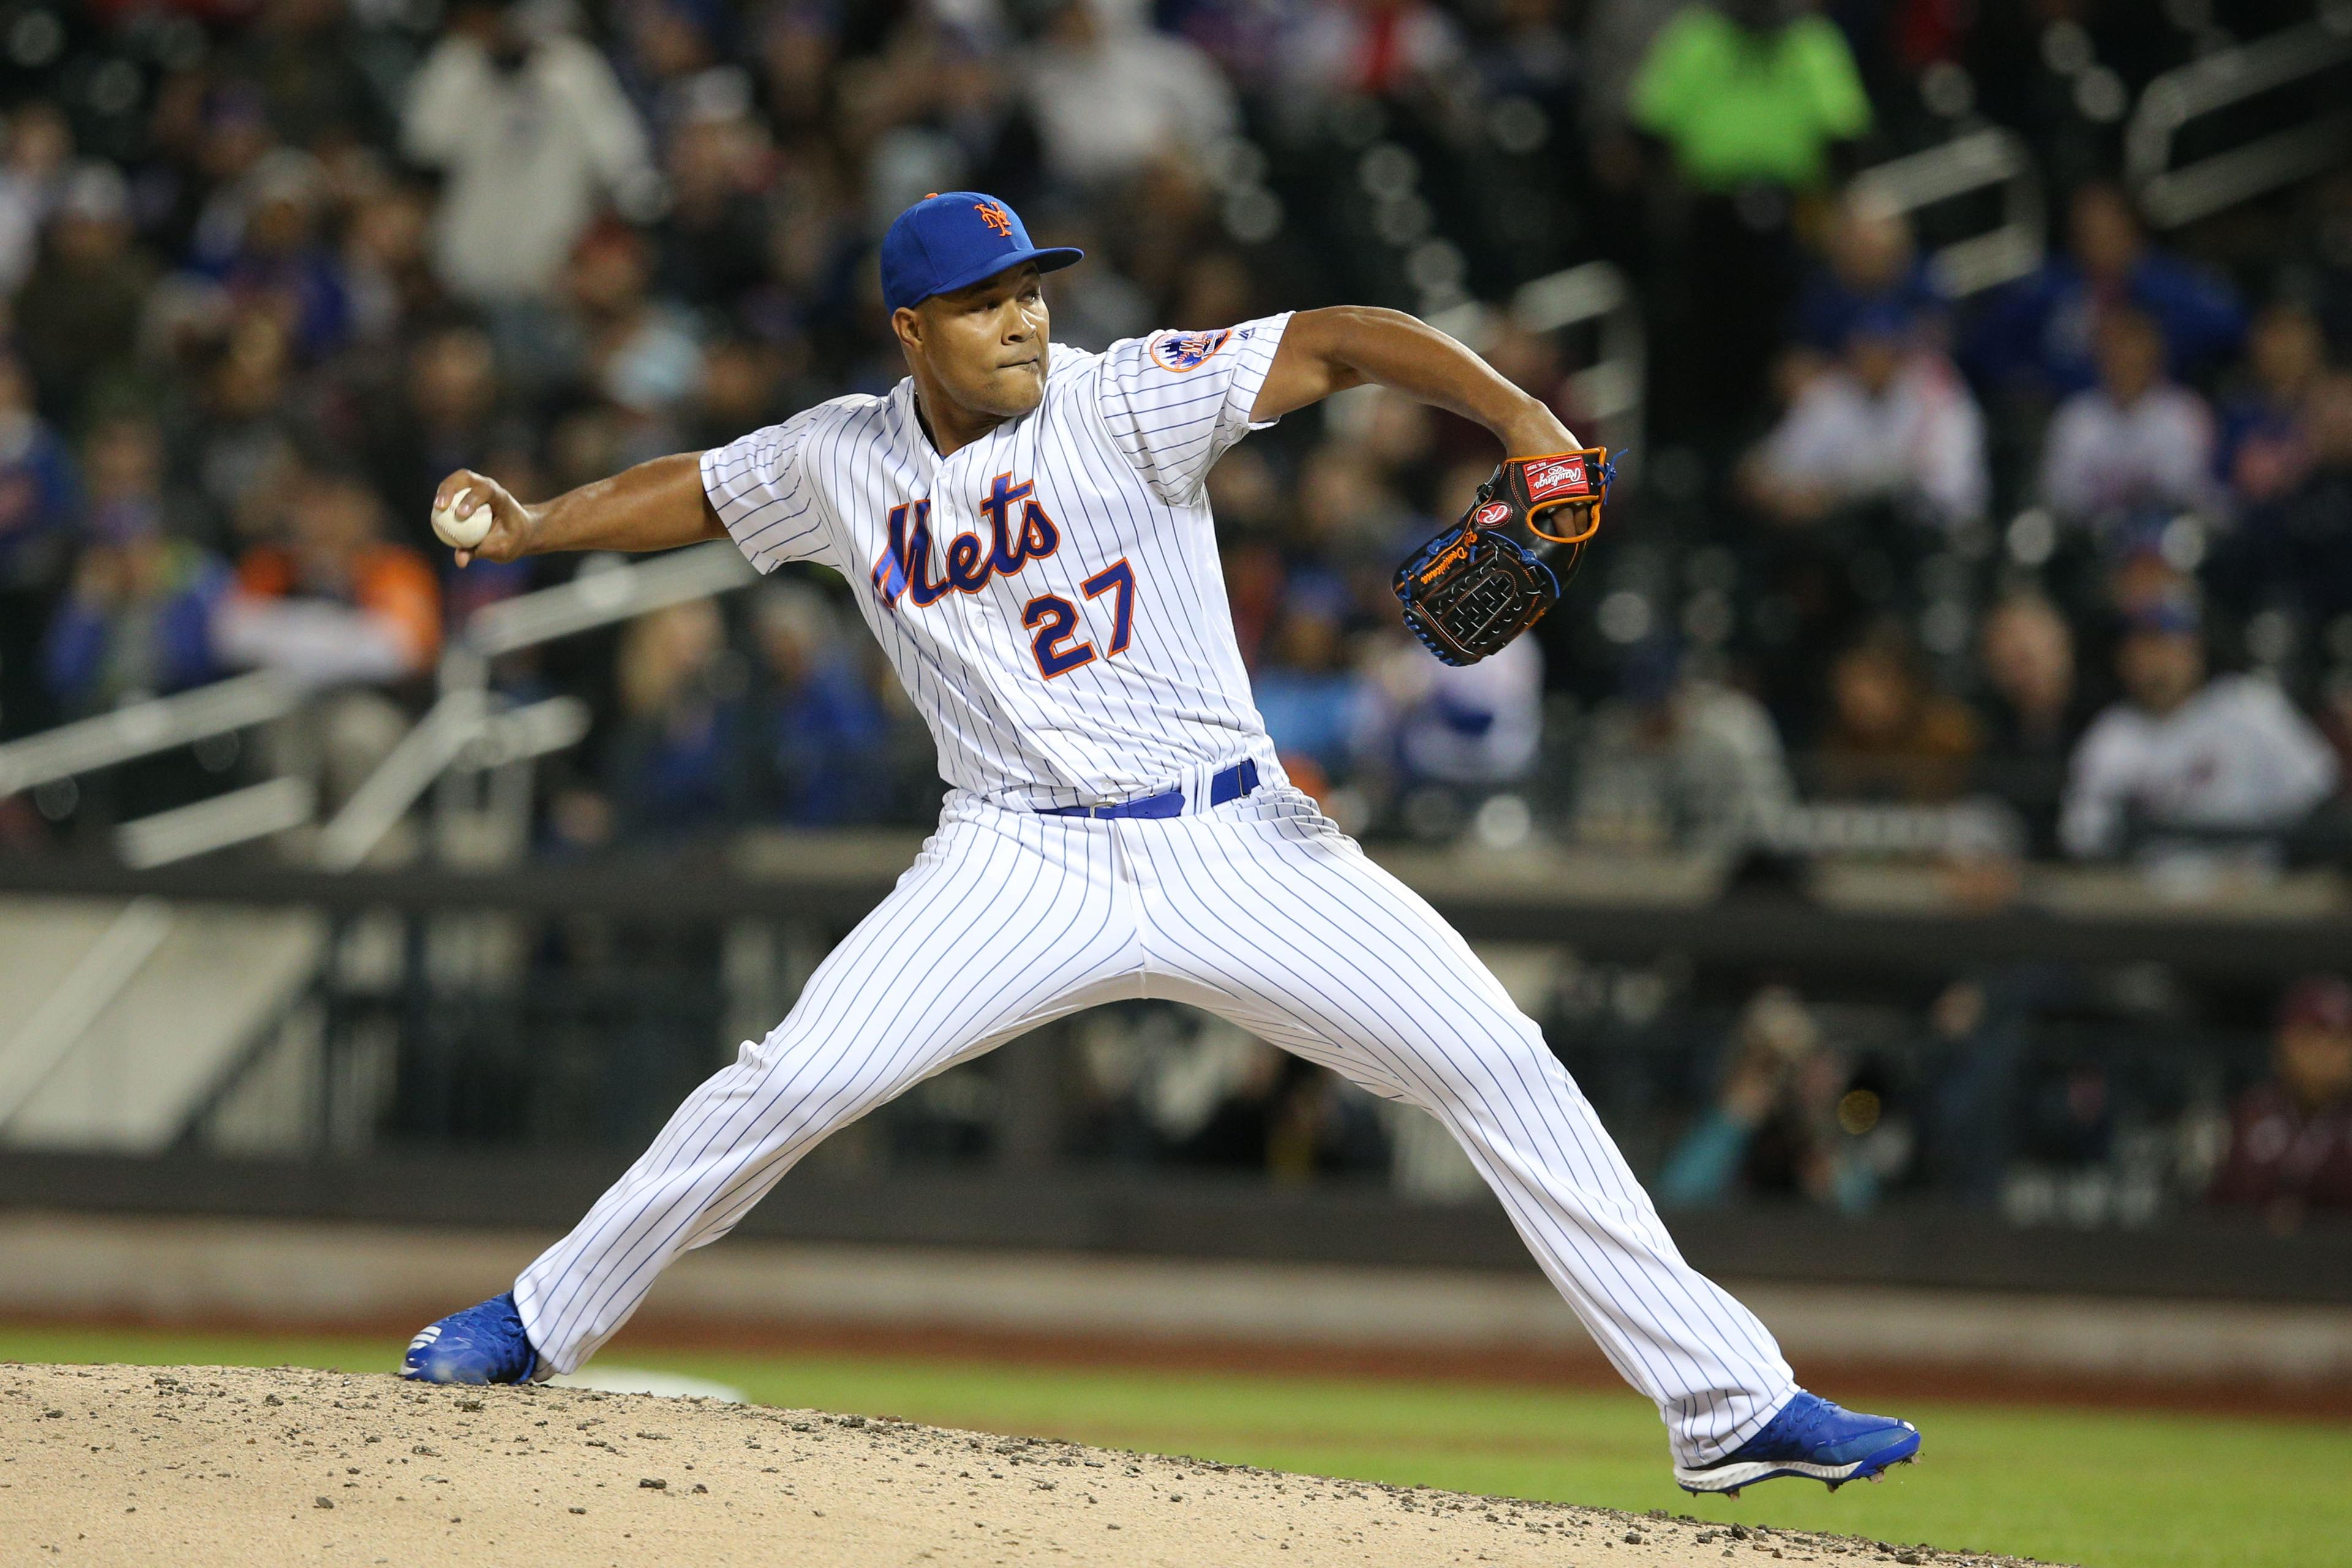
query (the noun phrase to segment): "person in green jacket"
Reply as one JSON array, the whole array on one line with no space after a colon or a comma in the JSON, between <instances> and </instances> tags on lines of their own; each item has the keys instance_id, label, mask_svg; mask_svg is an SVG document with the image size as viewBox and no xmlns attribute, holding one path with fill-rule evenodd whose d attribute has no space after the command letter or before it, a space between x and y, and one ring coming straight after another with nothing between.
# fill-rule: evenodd
<instances>
[{"instance_id":1,"label":"person in green jacket","mask_svg":"<svg viewBox=\"0 0 2352 1568\"><path fill-rule=\"evenodd\" d=\"M1722 10L1695 4L1663 28L1636 76L1632 105L1637 124L1669 145L1683 178L1697 190L1727 194L1756 183L1800 190L1819 189L1831 175L1831 148L1866 133L1874 118L1851 52L1841 31L1824 17L1780 0L1734 0Z\"/></svg>"},{"instance_id":2,"label":"person in green jacket","mask_svg":"<svg viewBox=\"0 0 2352 1568\"><path fill-rule=\"evenodd\" d=\"M1793 209L1798 200L1827 191L1836 179L1839 151L1870 132L1874 113L1843 34L1802 0L1724 0L1720 7L1694 4L1659 32L1632 82L1630 110L1637 129L1662 146L1685 197L1666 209L1683 233L1645 282L1656 346L1655 407L1680 427L1655 430L1658 437L1728 444L1748 436L1766 403L1767 368L1783 343L1799 274Z\"/></svg>"}]
</instances>

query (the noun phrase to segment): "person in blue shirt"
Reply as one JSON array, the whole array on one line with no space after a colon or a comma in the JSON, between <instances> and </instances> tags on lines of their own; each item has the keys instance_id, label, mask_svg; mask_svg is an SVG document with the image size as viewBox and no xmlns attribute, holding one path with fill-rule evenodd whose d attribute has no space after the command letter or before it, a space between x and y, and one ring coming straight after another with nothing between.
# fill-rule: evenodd
<instances>
[{"instance_id":1,"label":"person in blue shirt","mask_svg":"<svg viewBox=\"0 0 2352 1568\"><path fill-rule=\"evenodd\" d=\"M110 418L94 431L83 448L90 499L78 532L80 547L71 578L41 637L37 674L59 721L94 716L147 698L169 695L215 679L225 672L211 647L215 614L231 591L232 573L219 557L170 531L163 516L161 440L153 426L141 417ZM235 754L202 756L183 749L137 760L82 782L82 793L98 804L92 820L126 820L191 803L235 780L221 775Z\"/></svg>"},{"instance_id":2,"label":"person in blue shirt","mask_svg":"<svg viewBox=\"0 0 2352 1568\"><path fill-rule=\"evenodd\" d=\"M71 451L54 427L36 411L29 378L14 354L0 349L0 587L37 587L53 581L69 550L72 522L79 501L79 484Z\"/></svg>"},{"instance_id":3,"label":"person in blue shirt","mask_svg":"<svg viewBox=\"0 0 2352 1568\"><path fill-rule=\"evenodd\" d=\"M1905 217L1886 204L1850 192L1839 205L1823 259L1810 268L1795 310L1794 331L1798 342L1824 355L1841 354L1858 326L1866 321L1893 322L1909 345L1943 347L1950 303L1936 286Z\"/></svg>"},{"instance_id":4,"label":"person in blue shirt","mask_svg":"<svg viewBox=\"0 0 2352 1568\"><path fill-rule=\"evenodd\" d=\"M2300 468L2293 485L2265 505L2249 510L2240 527L2224 538L2204 574L2218 597L2242 614L2267 608L2289 609L2300 616L2304 640L2318 642L2341 617L2352 614L2352 372L2337 371L2319 376L2305 398Z\"/></svg>"},{"instance_id":5,"label":"person in blue shirt","mask_svg":"<svg viewBox=\"0 0 2352 1568\"><path fill-rule=\"evenodd\" d=\"M632 623L624 634L618 668L622 719L607 750L604 772L614 837L635 844L672 843L724 831L743 820L748 801L744 712L739 668L731 669L723 616L710 600L695 600L653 611Z\"/></svg>"},{"instance_id":6,"label":"person in blue shirt","mask_svg":"<svg viewBox=\"0 0 2352 1568\"><path fill-rule=\"evenodd\" d=\"M2296 490L2312 468L2310 406L2314 390L2328 369L2326 342L2315 314L2298 302L2280 300L2257 316L2249 338L2245 382L2222 399L2218 409L2220 434L2216 453L2217 477L2226 487L2241 518L2273 506Z\"/></svg>"},{"instance_id":7,"label":"person in blue shirt","mask_svg":"<svg viewBox=\"0 0 2352 1568\"><path fill-rule=\"evenodd\" d=\"M310 154L282 149L263 156L249 177L250 194L234 249L201 268L218 278L232 298L247 308L262 310L277 320L304 363L317 363L345 346L353 332L352 302L341 259L319 233L324 172Z\"/></svg>"},{"instance_id":8,"label":"person in blue shirt","mask_svg":"<svg viewBox=\"0 0 2352 1568\"><path fill-rule=\"evenodd\" d=\"M1346 587L1328 573L1311 572L1294 576L1252 681L1255 703L1287 767L1306 761L1323 782L1338 782L1349 776L1368 721L1370 694L1363 676L1350 659L1344 635Z\"/></svg>"},{"instance_id":9,"label":"person in blue shirt","mask_svg":"<svg viewBox=\"0 0 2352 1568\"><path fill-rule=\"evenodd\" d=\"M65 717L83 717L151 696L164 696L220 679L221 666L212 654L212 614L228 590L228 565L211 552L163 532L157 510L135 498L93 508L87 546L42 647L42 674Z\"/></svg>"},{"instance_id":10,"label":"person in blue shirt","mask_svg":"<svg viewBox=\"0 0 2352 1568\"><path fill-rule=\"evenodd\" d=\"M800 582L778 582L764 586L753 607L753 627L761 658L756 742L761 750L770 813L774 819L796 826L830 826L878 820L890 802L888 716L840 616L818 589Z\"/></svg>"},{"instance_id":11,"label":"person in blue shirt","mask_svg":"<svg viewBox=\"0 0 2352 1568\"><path fill-rule=\"evenodd\" d=\"M14 354L0 349L0 739L45 728L53 720L36 657L71 548L73 521L79 504L79 482L71 453L59 435L36 410L30 379Z\"/></svg>"},{"instance_id":12,"label":"person in blue shirt","mask_svg":"<svg viewBox=\"0 0 2352 1568\"><path fill-rule=\"evenodd\" d=\"M2134 309L2157 323L2165 343L2171 377L2189 383L2237 353L2245 336L2246 316L2241 301L2228 282L2149 244L2121 187L2096 181L2076 189L2070 205L2068 251L1996 294L1969 335L1964 363L1986 391L2055 399L2089 387L2097 377L2092 351L2098 321L2116 308Z\"/></svg>"}]
</instances>

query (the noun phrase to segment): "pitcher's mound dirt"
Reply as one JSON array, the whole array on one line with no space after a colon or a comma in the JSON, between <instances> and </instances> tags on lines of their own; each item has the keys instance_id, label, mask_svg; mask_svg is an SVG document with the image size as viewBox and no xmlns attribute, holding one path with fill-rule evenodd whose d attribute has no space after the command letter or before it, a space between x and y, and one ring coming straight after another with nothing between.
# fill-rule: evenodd
<instances>
[{"instance_id":1,"label":"pitcher's mound dirt","mask_svg":"<svg viewBox=\"0 0 2352 1568\"><path fill-rule=\"evenodd\" d=\"M1329 1479L814 1412L576 1390L444 1388L299 1369L56 1367L0 1363L0 1556L7 1562L244 1568L295 1563L558 1565L656 1563L673 1568L736 1563L815 1568L1048 1563L1218 1568L1242 1565L1605 1564L1614 1568L1760 1560L1991 1564L2006 1560Z\"/></svg>"}]
</instances>

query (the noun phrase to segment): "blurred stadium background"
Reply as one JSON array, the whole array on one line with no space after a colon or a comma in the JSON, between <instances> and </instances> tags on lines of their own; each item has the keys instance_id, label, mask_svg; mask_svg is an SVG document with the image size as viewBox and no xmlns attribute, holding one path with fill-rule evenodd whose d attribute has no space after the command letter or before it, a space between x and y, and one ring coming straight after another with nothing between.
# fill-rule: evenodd
<instances>
[{"instance_id":1,"label":"blurred stadium background","mask_svg":"<svg viewBox=\"0 0 2352 1568\"><path fill-rule=\"evenodd\" d=\"M0 1319L393 1330L492 1289L626 1163L688 1087L781 1017L810 968L907 864L940 796L928 740L827 574L756 580L730 548L453 569L425 524L434 483L463 464L531 499L899 376L874 275L881 226L929 189L985 187L1090 260L1047 284L1066 343L1345 300L1414 309L1628 458L1604 539L1569 605L1501 658L1447 671L1402 636L1387 578L1492 464L1483 432L1381 395L1351 395L1251 440L1213 476L1231 595L1262 708L1295 778L1473 937L1595 1101L1697 1264L1739 1285L1820 1383L2322 1416L2352 1408L2352 5L2329 0L5 0L0 50ZM741 1228L657 1291L639 1335L955 1345L977 1354L1276 1358L1376 1374L1586 1378L1598 1363L1439 1129L1181 1007L1097 1011L935 1079L822 1147ZM909 963L956 962L949 931Z\"/></svg>"}]
</instances>

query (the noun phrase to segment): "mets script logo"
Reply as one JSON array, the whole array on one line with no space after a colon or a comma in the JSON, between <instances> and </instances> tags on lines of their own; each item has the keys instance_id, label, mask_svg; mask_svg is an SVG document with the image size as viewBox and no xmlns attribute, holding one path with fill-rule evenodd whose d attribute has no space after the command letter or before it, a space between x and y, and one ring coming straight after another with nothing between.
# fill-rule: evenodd
<instances>
[{"instance_id":1,"label":"mets script logo","mask_svg":"<svg viewBox=\"0 0 2352 1568\"><path fill-rule=\"evenodd\" d=\"M1006 210L996 203L984 203L974 204L983 223L1002 237L1011 237L1012 219Z\"/></svg>"},{"instance_id":2,"label":"mets script logo","mask_svg":"<svg viewBox=\"0 0 2352 1568\"><path fill-rule=\"evenodd\" d=\"M929 498L889 510L887 544L870 572L870 580L885 605L895 609L902 594L918 607L926 607L952 592L978 594L994 575L1019 573L1029 561L1054 553L1061 543L1057 525L1035 498L1034 481L1013 482L1009 473L997 475L976 508L990 526L987 542L975 531L958 532L945 546L943 574L933 575Z\"/></svg>"},{"instance_id":3,"label":"mets script logo","mask_svg":"<svg viewBox=\"0 0 2352 1568\"><path fill-rule=\"evenodd\" d=\"M1213 331L1172 333L1153 341L1150 349L1155 360L1165 368L1179 373L1189 372L1210 359L1231 337L1231 330Z\"/></svg>"},{"instance_id":4,"label":"mets script logo","mask_svg":"<svg viewBox=\"0 0 2352 1568\"><path fill-rule=\"evenodd\" d=\"M1584 458L1580 453L1529 463L1524 472L1530 500L1541 501L1562 496L1590 493Z\"/></svg>"}]
</instances>

